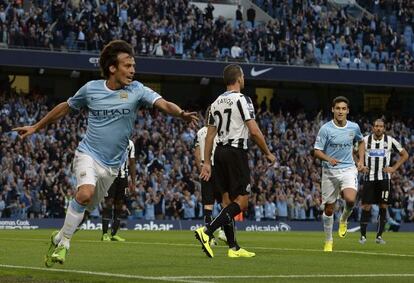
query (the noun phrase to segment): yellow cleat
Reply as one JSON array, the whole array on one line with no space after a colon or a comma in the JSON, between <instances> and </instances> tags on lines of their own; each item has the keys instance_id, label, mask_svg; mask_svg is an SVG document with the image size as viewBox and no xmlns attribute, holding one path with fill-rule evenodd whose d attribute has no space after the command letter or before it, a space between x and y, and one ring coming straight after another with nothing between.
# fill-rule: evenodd
<instances>
[{"instance_id":1,"label":"yellow cleat","mask_svg":"<svg viewBox=\"0 0 414 283\"><path fill-rule=\"evenodd\" d=\"M101 240L102 241L106 241L107 242L111 241L111 240L110 236L106 233L102 235Z\"/></svg>"},{"instance_id":2,"label":"yellow cleat","mask_svg":"<svg viewBox=\"0 0 414 283\"><path fill-rule=\"evenodd\" d=\"M206 254L207 256L211 258L214 257L213 251L212 250L210 246L210 238L204 231L205 226L204 228L204 226L195 230L195 236L198 241L200 241L201 245L202 245L202 249Z\"/></svg>"},{"instance_id":3,"label":"yellow cleat","mask_svg":"<svg viewBox=\"0 0 414 283\"><path fill-rule=\"evenodd\" d=\"M232 249L229 249L228 252L228 257L232 258L247 257L255 257L256 254L252 252L250 252L242 248L240 248L240 249L236 251Z\"/></svg>"},{"instance_id":4,"label":"yellow cleat","mask_svg":"<svg viewBox=\"0 0 414 283\"><path fill-rule=\"evenodd\" d=\"M341 238L344 238L346 236L347 232L347 222L341 222L340 220L338 232L338 236Z\"/></svg>"},{"instance_id":5,"label":"yellow cleat","mask_svg":"<svg viewBox=\"0 0 414 283\"><path fill-rule=\"evenodd\" d=\"M60 232L57 230L52 233L50 240L49 248L44 260L46 267L50 267L49 268L53 266L55 262L54 261L53 262L51 257L53 253L57 246L54 242L56 235Z\"/></svg>"},{"instance_id":6,"label":"yellow cleat","mask_svg":"<svg viewBox=\"0 0 414 283\"><path fill-rule=\"evenodd\" d=\"M113 235L110 240L113 241L125 242L125 239L117 235Z\"/></svg>"},{"instance_id":7,"label":"yellow cleat","mask_svg":"<svg viewBox=\"0 0 414 283\"><path fill-rule=\"evenodd\" d=\"M324 250L324 252L332 252L333 250L333 241L325 241Z\"/></svg>"}]
</instances>

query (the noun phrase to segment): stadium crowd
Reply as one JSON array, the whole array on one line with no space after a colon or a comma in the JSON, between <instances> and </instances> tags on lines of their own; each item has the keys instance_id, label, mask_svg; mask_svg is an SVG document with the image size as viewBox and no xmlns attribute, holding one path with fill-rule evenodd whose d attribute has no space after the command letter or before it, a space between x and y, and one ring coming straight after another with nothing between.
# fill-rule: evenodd
<instances>
[{"instance_id":1,"label":"stadium crowd","mask_svg":"<svg viewBox=\"0 0 414 283\"><path fill-rule=\"evenodd\" d=\"M71 171L71 163L77 144L85 135L86 116L83 112L67 116L44 130L34 134L24 141L20 140L11 129L18 125L31 124L43 117L55 104L36 91L32 91L29 96L13 94L9 91L2 91L0 97L0 217L35 218L64 218L65 209L73 196L76 180ZM250 159L252 192L245 218L255 220L319 220L321 212L320 201L320 163L310 155L318 129L328 118L320 112L316 115L306 115L298 104L279 105L273 98L269 108L264 102L257 106L257 119L271 150L277 156L277 162L274 167L269 168L257 147L253 146L249 151ZM125 219L198 219L202 217L202 210L200 184L193 154L193 144L197 130L159 112L145 110L138 112L132 138L136 147L137 187L124 206L122 214ZM393 175L392 182L393 191L391 215L396 221L414 221L414 128L409 126L413 124L412 117L409 121L395 120L387 120L386 126L388 133L400 141L410 154L410 159ZM354 117L359 123L364 134L370 131L370 121L365 117ZM92 212L91 217L100 217L99 208ZM353 218L358 219L359 212L357 208ZM201 119L199 127L205 122ZM219 212L216 205L215 213Z\"/></svg>"},{"instance_id":2,"label":"stadium crowd","mask_svg":"<svg viewBox=\"0 0 414 283\"><path fill-rule=\"evenodd\" d=\"M356 18L349 15L346 7L339 10L328 9L327 0L302 1L298 0L271 1L267 0L255 0L256 4L273 16L274 20L265 23L255 20L255 11L253 7L244 7L247 11L247 18L243 18L240 7L236 9L234 19L226 19L222 16L213 17L214 4L210 4L204 11L200 9L187 0L165 0L161 1L133 0L116 1L110 0L75 0L67 1L57 0L49 1L39 0L29 1L24 5L22 0L0 0L0 46L6 47L43 48L56 51L84 51L97 52L109 41L115 39L124 39L132 44L137 54L143 56L159 56L191 59L236 60L259 63L266 62L294 65L337 65L342 68L370 70L413 71L414 67L413 61L414 49L413 25L414 5L411 1L360 1L374 16L365 15L361 18Z\"/></svg>"}]
</instances>

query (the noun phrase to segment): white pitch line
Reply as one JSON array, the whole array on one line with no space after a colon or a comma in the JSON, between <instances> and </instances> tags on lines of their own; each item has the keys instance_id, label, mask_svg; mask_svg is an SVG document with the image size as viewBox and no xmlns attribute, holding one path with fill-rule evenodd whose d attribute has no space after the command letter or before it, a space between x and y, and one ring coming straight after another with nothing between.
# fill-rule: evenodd
<instances>
[{"instance_id":1,"label":"white pitch line","mask_svg":"<svg viewBox=\"0 0 414 283\"><path fill-rule=\"evenodd\" d=\"M51 272L64 273L70 273L90 275L109 277L123 278L130 279L148 280L161 281L175 282L198 283L203 283L207 281L190 280L192 278L185 278L185 275L181 278L176 276L177 277L161 276L157 277L149 276L145 276L125 274L114 273L102 272L97 272L80 270L66 269L46 268L36 267L24 266L12 265L0 264L0 268L19 269L34 270Z\"/></svg>"},{"instance_id":2,"label":"white pitch line","mask_svg":"<svg viewBox=\"0 0 414 283\"><path fill-rule=\"evenodd\" d=\"M45 271L52 272L71 273L109 277L146 280L153 280L175 282L179 282L200 283L206 281L195 281L194 279L198 280L203 279L272 279L283 278L287 279L308 278L364 278L387 277L414 277L414 274L300 274L278 275L231 275L195 276L163 276L155 277L113 273L103 272L99 272L76 270L45 268L24 266L8 265L0 264L0 268L23 269Z\"/></svg>"},{"instance_id":3,"label":"white pitch line","mask_svg":"<svg viewBox=\"0 0 414 283\"><path fill-rule=\"evenodd\" d=\"M334 253L359 254L362 255L387 256L394 257L405 257L414 258L414 254L408 254L386 253L375 252L361 251L339 250L334 250ZM133 242L127 242L116 242L116 244L139 245L153 245L176 246L199 247L199 244L176 243L154 242L141 242L137 241ZM289 248L265 247L260 247L250 246L246 248L261 250L287 251L311 252L321 253L323 249L311 249ZM42 239L8 238L0 238L0 240L21 241L39 241L43 242L48 241ZM92 240L73 240L73 242L90 243L102 243L102 241ZM217 246L213 248L226 248L228 247L222 246ZM110 244L109 242L105 244Z\"/></svg>"},{"instance_id":4,"label":"white pitch line","mask_svg":"<svg viewBox=\"0 0 414 283\"><path fill-rule=\"evenodd\" d=\"M365 278L382 277L414 277L414 274L294 274L292 275L243 275L219 276L221 275L213 276L215 275L209 276L173 276L168 278L181 279L185 279L189 278L194 279L260 279L283 278L362 278L367 277Z\"/></svg>"}]
</instances>

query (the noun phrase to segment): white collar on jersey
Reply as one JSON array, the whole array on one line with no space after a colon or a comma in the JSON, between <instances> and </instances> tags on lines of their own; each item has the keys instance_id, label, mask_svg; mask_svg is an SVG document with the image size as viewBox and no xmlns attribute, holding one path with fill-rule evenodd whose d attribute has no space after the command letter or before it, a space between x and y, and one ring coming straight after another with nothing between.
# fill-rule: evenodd
<instances>
[{"instance_id":1,"label":"white collar on jersey","mask_svg":"<svg viewBox=\"0 0 414 283\"><path fill-rule=\"evenodd\" d=\"M346 124L345 125L341 127L336 125L333 119L331 121L334 126L335 127L339 129L343 129L347 127L348 125L348 120L346 120Z\"/></svg>"},{"instance_id":2,"label":"white collar on jersey","mask_svg":"<svg viewBox=\"0 0 414 283\"><path fill-rule=\"evenodd\" d=\"M375 135L373 133L372 135L372 140L375 142L382 142L380 141L384 140L384 138L385 134L384 133L380 139L375 139Z\"/></svg>"},{"instance_id":3,"label":"white collar on jersey","mask_svg":"<svg viewBox=\"0 0 414 283\"><path fill-rule=\"evenodd\" d=\"M106 91L110 92L114 92L116 90L113 90L109 88L108 88L107 84L107 80L104 80L104 87Z\"/></svg>"},{"instance_id":4,"label":"white collar on jersey","mask_svg":"<svg viewBox=\"0 0 414 283\"><path fill-rule=\"evenodd\" d=\"M238 91L234 90L230 90L225 92L221 95L225 96L232 93L238 93Z\"/></svg>"}]
</instances>

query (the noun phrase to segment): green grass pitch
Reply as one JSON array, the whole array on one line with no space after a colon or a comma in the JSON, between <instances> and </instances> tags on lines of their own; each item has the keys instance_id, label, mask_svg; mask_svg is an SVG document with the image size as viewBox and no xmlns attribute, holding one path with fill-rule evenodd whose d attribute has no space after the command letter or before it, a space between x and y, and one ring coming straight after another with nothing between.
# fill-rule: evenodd
<instances>
[{"instance_id":1,"label":"green grass pitch","mask_svg":"<svg viewBox=\"0 0 414 283\"><path fill-rule=\"evenodd\" d=\"M349 233L345 239L339 239L335 234L333 254L322 252L324 236L322 232L241 232L237 234L239 243L248 250L256 252L256 257L233 259L227 257L227 248L221 243L214 248L215 257L211 259L206 257L191 231L152 232L148 231L121 231L120 235L127 239L126 243L100 241L100 231L81 231L74 236L69 254L64 265L57 264L51 269L44 268L43 257L48 247L51 230L27 230L23 231L1 230L0 235L0 282L333 282L414 282L414 233L386 233L383 238L388 241L386 245L379 245L374 242L374 233L368 233L368 241L364 246L358 243L359 233Z\"/></svg>"}]
</instances>

